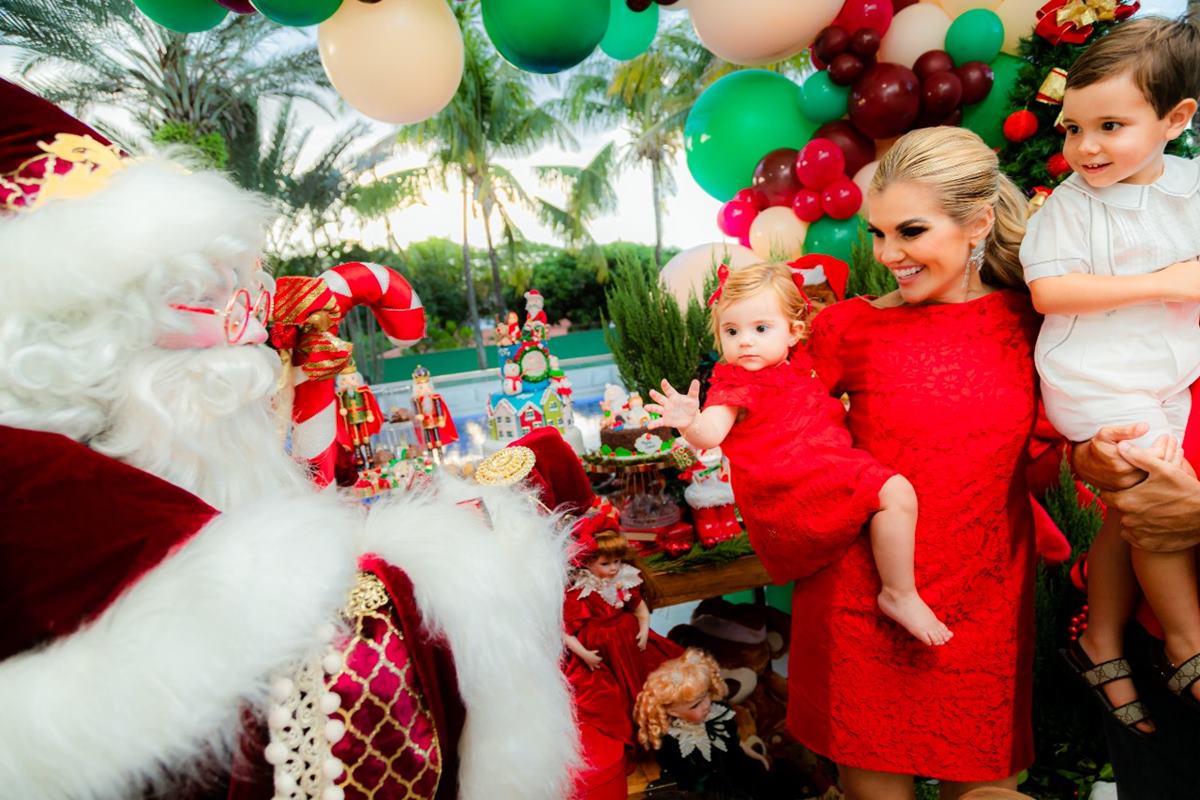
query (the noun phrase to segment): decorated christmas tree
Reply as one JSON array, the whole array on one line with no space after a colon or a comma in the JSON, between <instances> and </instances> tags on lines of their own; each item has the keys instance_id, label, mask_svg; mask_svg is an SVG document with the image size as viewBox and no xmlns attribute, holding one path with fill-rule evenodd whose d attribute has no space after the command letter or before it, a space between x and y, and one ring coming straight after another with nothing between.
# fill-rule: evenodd
<instances>
[{"instance_id":1,"label":"decorated christmas tree","mask_svg":"<svg viewBox=\"0 0 1200 800\"><path fill-rule=\"evenodd\" d=\"M999 151L1001 167L1036 202L1042 188L1052 190L1071 171L1062 154L1063 132L1057 128L1067 74L1071 66L1087 47L1137 10L1139 3L1110 0L1051 0L1037 12L1039 16L1033 33L1021 40L1020 55L1025 62L1010 95L1011 112L1004 123L1003 131L1007 142ZM1168 146L1167 153L1191 157L1196 154L1196 135L1192 128Z\"/></svg>"}]
</instances>

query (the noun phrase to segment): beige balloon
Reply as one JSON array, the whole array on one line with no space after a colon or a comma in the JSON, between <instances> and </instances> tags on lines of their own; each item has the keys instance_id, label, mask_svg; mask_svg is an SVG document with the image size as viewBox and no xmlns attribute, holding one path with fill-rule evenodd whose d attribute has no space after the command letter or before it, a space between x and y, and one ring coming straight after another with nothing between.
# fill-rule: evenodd
<instances>
[{"instance_id":1,"label":"beige balloon","mask_svg":"<svg viewBox=\"0 0 1200 800\"><path fill-rule=\"evenodd\" d=\"M966 11L979 8L994 10L998 4L999 0L941 0L938 4L947 14L951 21Z\"/></svg>"},{"instance_id":2,"label":"beige balloon","mask_svg":"<svg viewBox=\"0 0 1200 800\"><path fill-rule=\"evenodd\" d=\"M861 191L863 200L860 209L858 213L864 218L868 218L869 212L868 206L869 200L869 192L870 184L878 167L880 162L877 160L868 163L862 167L855 174L852 179Z\"/></svg>"},{"instance_id":3,"label":"beige balloon","mask_svg":"<svg viewBox=\"0 0 1200 800\"><path fill-rule=\"evenodd\" d=\"M446 106L457 91L463 72L463 39L457 21L445 0L396 0L380 3L344 2L336 13L318 27L318 47L322 63L333 86L351 106L366 115L382 122L408 124L429 118Z\"/></svg>"},{"instance_id":4,"label":"beige balloon","mask_svg":"<svg viewBox=\"0 0 1200 800\"><path fill-rule=\"evenodd\" d=\"M774 206L761 211L750 226L748 237L751 249L762 259L787 261L795 258L802 254L808 224L797 218L789 206Z\"/></svg>"},{"instance_id":5,"label":"beige balloon","mask_svg":"<svg viewBox=\"0 0 1200 800\"><path fill-rule=\"evenodd\" d=\"M896 63L911 69L918 57L929 50L943 49L945 36L950 24L950 18L941 7L932 3L918 3L904 8L896 14L888 31L883 38L877 56L878 61Z\"/></svg>"},{"instance_id":6,"label":"beige balloon","mask_svg":"<svg viewBox=\"0 0 1200 800\"><path fill-rule=\"evenodd\" d=\"M695 296L703 303L706 299L704 295L705 283L710 275L714 275L718 265L724 263L733 268L759 263L762 259L751 250L739 244L714 243L695 246L677 254L660 270L660 278L675 297L681 307L686 308L690 297Z\"/></svg>"},{"instance_id":7,"label":"beige balloon","mask_svg":"<svg viewBox=\"0 0 1200 800\"><path fill-rule=\"evenodd\" d=\"M1004 0L994 9L1004 25L1004 40L1002 46L1002 52L1017 56L1020 39L1031 34L1036 24L1036 12L1045 4L1040 0Z\"/></svg>"},{"instance_id":8,"label":"beige balloon","mask_svg":"<svg viewBox=\"0 0 1200 800\"><path fill-rule=\"evenodd\" d=\"M766 64L789 58L806 48L821 30L832 22L843 4L843 0L688 0L688 8L693 26L703 45L718 57L736 64L753 66Z\"/></svg>"}]
</instances>

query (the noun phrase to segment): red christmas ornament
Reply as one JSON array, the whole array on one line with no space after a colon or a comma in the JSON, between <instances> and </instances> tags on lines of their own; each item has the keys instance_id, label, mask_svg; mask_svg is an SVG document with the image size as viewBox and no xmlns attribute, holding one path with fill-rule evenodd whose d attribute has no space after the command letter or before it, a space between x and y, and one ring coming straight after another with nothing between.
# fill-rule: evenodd
<instances>
[{"instance_id":1,"label":"red christmas ornament","mask_svg":"<svg viewBox=\"0 0 1200 800\"><path fill-rule=\"evenodd\" d=\"M1049 158L1046 165L1048 171L1052 177L1057 178L1071 171L1071 167L1062 153L1057 153Z\"/></svg>"},{"instance_id":2,"label":"red christmas ornament","mask_svg":"<svg viewBox=\"0 0 1200 800\"><path fill-rule=\"evenodd\" d=\"M1011 113L1006 119L1002 127L1004 137L1011 142L1017 143L1027 140L1037 132L1038 122L1036 115L1027 109L1022 109Z\"/></svg>"}]
</instances>

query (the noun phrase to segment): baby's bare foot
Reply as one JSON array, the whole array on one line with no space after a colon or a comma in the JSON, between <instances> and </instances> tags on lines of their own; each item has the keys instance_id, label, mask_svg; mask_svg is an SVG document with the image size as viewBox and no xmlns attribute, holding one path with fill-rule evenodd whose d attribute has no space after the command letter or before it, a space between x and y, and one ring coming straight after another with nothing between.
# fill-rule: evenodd
<instances>
[{"instance_id":1,"label":"baby's bare foot","mask_svg":"<svg viewBox=\"0 0 1200 800\"><path fill-rule=\"evenodd\" d=\"M879 607L886 615L901 625L916 638L930 646L943 645L954 635L936 616L915 590L904 592L896 592L885 587L878 596Z\"/></svg>"}]
</instances>

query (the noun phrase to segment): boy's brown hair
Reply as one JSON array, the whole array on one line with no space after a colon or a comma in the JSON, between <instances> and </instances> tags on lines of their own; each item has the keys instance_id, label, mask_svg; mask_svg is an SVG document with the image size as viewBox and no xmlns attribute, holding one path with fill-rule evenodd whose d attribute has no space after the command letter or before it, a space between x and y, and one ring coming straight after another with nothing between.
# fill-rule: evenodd
<instances>
[{"instance_id":1,"label":"boy's brown hair","mask_svg":"<svg viewBox=\"0 0 1200 800\"><path fill-rule=\"evenodd\" d=\"M1200 7L1194 6L1187 14L1175 20L1159 17L1146 17L1122 23L1090 46L1069 69L1065 89L1082 88L1128 72L1137 86L1160 119L1180 102L1187 99L1200 99Z\"/></svg>"}]
</instances>

